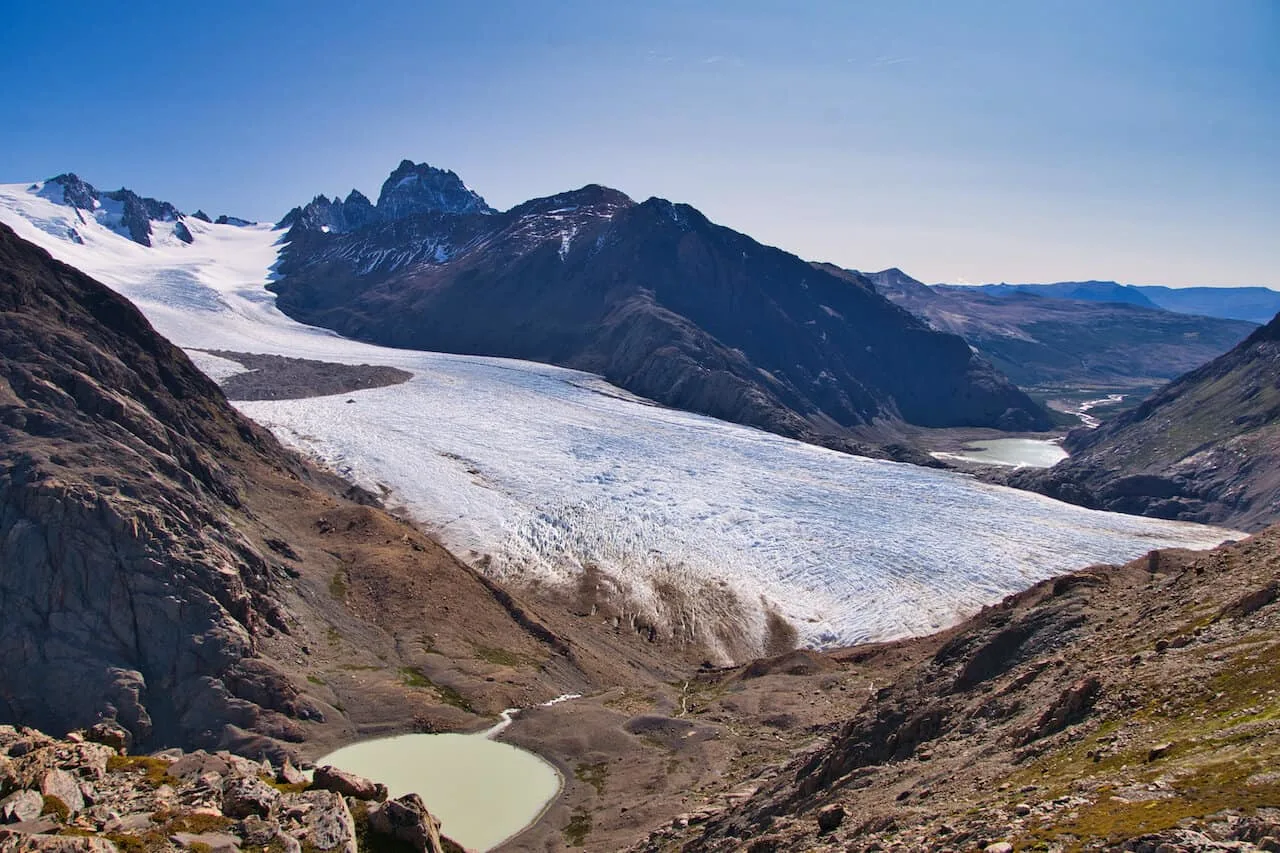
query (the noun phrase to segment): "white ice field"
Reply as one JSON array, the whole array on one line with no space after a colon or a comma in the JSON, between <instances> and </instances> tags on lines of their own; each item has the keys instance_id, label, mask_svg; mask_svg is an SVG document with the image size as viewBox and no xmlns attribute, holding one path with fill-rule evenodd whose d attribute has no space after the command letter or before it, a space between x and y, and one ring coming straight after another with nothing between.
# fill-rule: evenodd
<instances>
[{"instance_id":1,"label":"white ice field","mask_svg":"<svg viewBox=\"0 0 1280 853\"><path fill-rule=\"evenodd\" d=\"M267 284L282 232L185 220L195 242L184 244L157 223L154 248L141 247L92 218L43 198L24 184L0 186L0 222L133 300L161 333L188 350L218 349L400 367L414 374L405 384L329 397L236 405L283 440L405 508L459 555L509 583L573 584L590 564L612 578L631 611L646 622L709 638L735 612L746 634L720 643L725 656L758 651L768 611L785 616L809 645L843 644L931 632L1042 578L1097 562L1125 561L1160 546L1210 547L1239 534L1215 528L1085 510L1028 493L986 485L962 475L844 455L769 434L649 404L591 375L533 363L390 349L366 345L291 320L277 310ZM220 379L237 365L193 352L200 367Z\"/></svg>"}]
</instances>

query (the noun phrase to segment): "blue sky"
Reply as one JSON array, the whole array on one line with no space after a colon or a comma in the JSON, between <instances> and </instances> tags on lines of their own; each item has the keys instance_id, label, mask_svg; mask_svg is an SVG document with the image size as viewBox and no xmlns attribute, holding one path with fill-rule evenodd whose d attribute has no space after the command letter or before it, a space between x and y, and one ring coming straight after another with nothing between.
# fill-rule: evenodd
<instances>
[{"instance_id":1,"label":"blue sky","mask_svg":"<svg viewBox=\"0 0 1280 853\"><path fill-rule=\"evenodd\" d=\"M558 2L224 2L215 4L0 1L0 80L4 81L4 120L0 124L0 182L27 181L72 169L101 187L127 186L186 208L271 220L318 192L375 191L402 157L452 168L497 208L593 182L615 186L640 199L655 195L693 204L717 221L811 259L864 269L898 266L926 281L1042 281L1102 277L1135 283L1280 285L1280 8L1275 0L1008 2Z\"/></svg>"}]
</instances>

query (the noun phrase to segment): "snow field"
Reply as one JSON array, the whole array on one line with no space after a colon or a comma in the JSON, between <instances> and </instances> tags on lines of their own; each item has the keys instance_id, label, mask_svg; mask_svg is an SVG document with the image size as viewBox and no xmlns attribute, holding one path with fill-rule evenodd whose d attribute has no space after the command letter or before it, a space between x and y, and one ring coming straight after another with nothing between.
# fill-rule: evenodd
<instances>
[{"instance_id":1,"label":"snow field","mask_svg":"<svg viewBox=\"0 0 1280 853\"><path fill-rule=\"evenodd\" d=\"M981 484L963 475L851 456L645 402L589 374L526 362L387 349L354 342L284 317L266 289L282 235L263 226L212 225L188 218L193 244L167 239L147 249L18 185L0 186L0 222L132 299L161 332L182 347L266 353L339 362L383 364L410 370L414 378L400 385L328 397L237 404L293 446L404 507L459 555L506 582L572 590L589 570L610 592L617 621L708 642L727 660L762 651L769 612L794 624L803 643L818 646L896 638L936 630L1041 579L1093 563L1126 561L1159 546L1210 547L1236 534L1221 529L1084 510L1028 493ZM235 364L199 352L196 364L215 378L227 378Z\"/></svg>"}]
</instances>

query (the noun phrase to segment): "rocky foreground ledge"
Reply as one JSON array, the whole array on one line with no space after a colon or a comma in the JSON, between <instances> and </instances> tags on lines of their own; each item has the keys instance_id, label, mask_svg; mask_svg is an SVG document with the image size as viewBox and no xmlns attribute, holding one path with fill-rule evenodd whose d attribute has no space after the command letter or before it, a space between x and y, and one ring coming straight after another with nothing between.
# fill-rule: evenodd
<instances>
[{"instance_id":1,"label":"rocky foreground ledge","mask_svg":"<svg viewBox=\"0 0 1280 853\"><path fill-rule=\"evenodd\" d=\"M127 755L128 732L109 723L57 739L33 729L0 725L0 853L156 853L187 850L196 853L303 853L377 851L381 853L450 853L464 849L439 833L439 824L415 793L388 801L386 787L328 766L316 767L311 780L286 760L280 767L223 752L167 750L150 755Z\"/></svg>"}]
</instances>

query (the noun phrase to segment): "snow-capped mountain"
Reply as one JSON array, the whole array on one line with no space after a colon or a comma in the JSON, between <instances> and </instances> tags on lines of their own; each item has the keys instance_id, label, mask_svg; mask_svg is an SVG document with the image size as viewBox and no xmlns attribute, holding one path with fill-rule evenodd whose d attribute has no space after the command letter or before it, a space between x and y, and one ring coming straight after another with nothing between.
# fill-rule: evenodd
<instances>
[{"instance_id":1,"label":"snow-capped mountain","mask_svg":"<svg viewBox=\"0 0 1280 853\"><path fill-rule=\"evenodd\" d=\"M102 192L73 173L64 173L39 184L32 184L33 191L46 199L68 206L77 211L79 222L86 224L89 218L129 238L140 245L151 247L153 236L162 235L188 243L193 239L184 221L185 216L171 204L151 198L141 197L126 188L111 192ZM73 225L67 236L74 240L77 234Z\"/></svg>"},{"instance_id":2,"label":"snow-capped mountain","mask_svg":"<svg viewBox=\"0 0 1280 853\"><path fill-rule=\"evenodd\" d=\"M988 426L1009 429L1047 428L1046 413L956 336L937 331L878 295L868 281L835 275L710 221L694 208L655 198L640 203L598 184L527 202L501 213L490 210L452 174L405 162L387 179L376 207L354 189L345 201L320 197L281 221L289 230L274 289L286 314L376 344L527 359L596 372L619 386L662 403L830 446L862 449L892 442L883 426L904 422L924 426Z\"/></svg>"},{"instance_id":3,"label":"snow-capped mountain","mask_svg":"<svg viewBox=\"0 0 1280 853\"><path fill-rule=\"evenodd\" d=\"M399 367L414 374L405 384L331 397L239 404L240 409L288 442L406 508L463 557L517 586L575 590L587 570L620 623L700 639L731 658L760 652L772 613L791 623L808 644L844 643L928 632L1043 577L1091 563L1127 559L1166 545L1208 547L1232 534L1219 529L1091 511L949 473L847 455L718 420L656 406L587 373L527 362L382 348L299 323L280 313L267 286L280 259L282 232L265 225L239 227L186 218L193 242L158 240L145 247L34 184L0 186L0 219L24 238L109 285L136 303L162 334L189 350L217 349ZM533 219L503 214L510 229L551 227L550 215L580 225L588 214L562 199ZM689 210L652 203L646 215L687 218ZM214 375L229 364L197 351L197 363ZM632 211L618 196L593 189L601 203ZM420 228L423 219L410 218L395 227ZM541 262L560 263L558 244Z\"/></svg>"},{"instance_id":4,"label":"snow-capped mountain","mask_svg":"<svg viewBox=\"0 0 1280 853\"><path fill-rule=\"evenodd\" d=\"M304 232L315 232L339 234L355 231L376 223L390 222L426 214L490 214L496 212L486 204L483 198L468 188L454 172L404 160L384 182L376 206L363 194L353 188L344 201L336 196L331 200L320 194L306 205L294 208L276 226L290 229L290 239Z\"/></svg>"}]
</instances>

